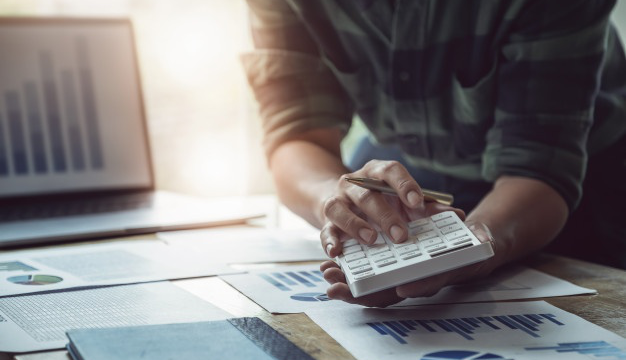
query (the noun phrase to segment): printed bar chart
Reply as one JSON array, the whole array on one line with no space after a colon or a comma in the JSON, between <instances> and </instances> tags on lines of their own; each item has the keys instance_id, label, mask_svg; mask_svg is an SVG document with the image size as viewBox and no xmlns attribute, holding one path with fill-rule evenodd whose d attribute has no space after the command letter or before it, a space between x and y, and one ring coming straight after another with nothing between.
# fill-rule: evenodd
<instances>
[{"instance_id":1,"label":"printed bar chart","mask_svg":"<svg viewBox=\"0 0 626 360\"><path fill-rule=\"evenodd\" d=\"M443 332L454 333L467 340L474 340L473 334L478 329L492 331L500 331L508 329L521 331L532 337L537 338L541 337L539 327L546 322L559 326L565 325L556 319L556 316L551 314L526 314L522 315L502 315L504 316L439 319L423 320L404 320L373 322L366 323L380 335L390 336L398 342L402 344L407 344L406 339L411 332L424 331L431 333Z\"/></svg>"},{"instance_id":2,"label":"printed bar chart","mask_svg":"<svg viewBox=\"0 0 626 360\"><path fill-rule=\"evenodd\" d=\"M288 271L284 272L262 273L257 275L281 291L292 291L294 287L316 288L317 287L316 283L323 283L325 282L321 271Z\"/></svg>"},{"instance_id":3,"label":"printed bar chart","mask_svg":"<svg viewBox=\"0 0 626 360\"><path fill-rule=\"evenodd\" d=\"M50 50L42 49L37 52L37 69L31 74L39 74L39 79L22 79L23 84L11 89L3 89L0 98L0 177L11 176L27 176L33 174L65 173L74 171L95 170L103 169L105 164L100 136L100 125L93 76L90 66L90 54L87 42L81 37L76 37L74 43L73 63L60 65L56 61L54 55Z\"/></svg>"},{"instance_id":4,"label":"printed bar chart","mask_svg":"<svg viewBox=\"0 0 626 360\"><path fill-rule=\"evenodd\" d=\"M620 349L615 347L604 341L596 341L592 342L583 342L561 343L557 344L557 346L541 347L527 347L526 350L531 351L549 351L551 350L560 353L565 353L572 352L581 354L592 355L592 356L606 359L610 357L614 359L622 360L626 359L626 353Z\"/></svg>"}]
</instances>

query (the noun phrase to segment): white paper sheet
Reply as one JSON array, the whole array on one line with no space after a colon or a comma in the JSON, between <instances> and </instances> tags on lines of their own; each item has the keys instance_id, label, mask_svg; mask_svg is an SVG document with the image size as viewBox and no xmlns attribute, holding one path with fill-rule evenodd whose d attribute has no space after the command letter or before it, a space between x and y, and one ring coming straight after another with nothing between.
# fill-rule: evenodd
<instances>
[{"instance_id":1,"label":"white paper sheet","mask_svg":"<svg viewBox=\"0 0 626 360\"><path fill-rule=\"evenodd\" d=\"M443 360L498 359L532 360L549 359L575 360L582 359L610 360L626 359L626 339L574 315L559 309L543 301L538 302L465 304L426 306L415 309L367 309L361 308L310 310L305 313L358 360L392 359L397 360Z\"/></svg>"},{"instance_id":2,"label":"white paper sheet","mask_svg":"<svg viewBox=\"0 0 626 360\"><path fill-rule=\"evenodd\" d=\"M324 281L318 265L307 265L295 267L287 266L278 267L268 270L258 270L243 274L221 276L221 278L267 310L274 313L295 313L318 308L331 308L348 304L340 301L328 300L325 294L329 284ZM595 290L583 288L544 273L525 267L515 267L501 270L482 280L471 284L453 286L442 289L440 293L432 297L409 299L395 305L394 307L406 307L429 304L528 299L535 298L586 294L595 293Z\"/></svg>"},{"instance_id":3,"label":"white paper sheet","mask_svg":"<svg viewBox=\"0 0 626 360\"><path fill-rule=\"evenodd\" d=\"M320 246L319 231L312 228L296 230L272 230L261 228L220 228L159 233L158 237L170 245L188 249L213 261L219 261L225 263L266 263L299 261L324 260L328 258Z\"/></svg>"},{"instance_id":4,"label":"white paper sheet","mask_svg":"<svg viewBox=\"0 0 626 360\"><path fill-rule=\"evenodd\" d=\"M95 328L220 320L232 317L230 314L168 282L128 285L23 296L0 298L0 352L25 352L63 348L67 342L65 331L75 328Z\"/></svg>"},{"instance_id":5,"label":"white paper sheet","mask_svg":"<svg viewBox=\"0 0 626 360\"><path fill-rule=\"evenodd\" d=\"M125 241L116 242L14 252L0 255L0 297L5 296L101 285L126 284L153 281L235 273L241 271L231 268L222 262L210 261L187 249L172 247L155 240Z\"/></svg>"},{"instance_id":6,"label":"white paper sheet","mask_svg":"<svg viewBox=\"0 0 626 360\"><path fill-rule=\"evenodd\" d=\"M446 287L432 297L407 299L393 306L396 307L406 307L429 304L462 303L492 301L529 299L538 298L591 294L597 294L596 290L582 287L533 269L521 266L514 266L497 270L487 278L466 284Z\"/></svg>"}]
</instances>

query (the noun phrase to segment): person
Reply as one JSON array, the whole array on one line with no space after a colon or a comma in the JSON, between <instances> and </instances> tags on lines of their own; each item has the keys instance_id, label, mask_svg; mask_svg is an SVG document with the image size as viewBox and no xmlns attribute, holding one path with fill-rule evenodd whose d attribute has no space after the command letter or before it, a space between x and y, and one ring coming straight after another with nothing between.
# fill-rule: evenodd
<instances>
[{"instance_id":1,"label":"person","mask_svg":"<svg viewBox=\"0 0 626 360\"><path fill-rule=\"evenodd\" d=\"M293 211L321 230L321 244L331 258L341 253L343 239L353 238L368 245L376 239L375 224L396 243L407 240L407 220L451 209L438 203L424 202L421 187L453 193L457 199L455 210L469 223L480 226L483 240L491 233L496 255L485 261L356 299L351 296L340 268L331 260L322 264L329 297L368 306L387 306L408 297L430 296L446 285L486 275L499 267L544 248L626 267L626 236L623 206L626 196L626 61L618 35L609 20L615 1L543 0L433 0L247 0L251 15L251 27L255 50L241 58L260 108L267 159L281 200ZM342 161L341 143L356 113L369 132L351 160ZM397 199L344 182L346 175L382 179L398 193Z\"/></svg>"}]
</instances>

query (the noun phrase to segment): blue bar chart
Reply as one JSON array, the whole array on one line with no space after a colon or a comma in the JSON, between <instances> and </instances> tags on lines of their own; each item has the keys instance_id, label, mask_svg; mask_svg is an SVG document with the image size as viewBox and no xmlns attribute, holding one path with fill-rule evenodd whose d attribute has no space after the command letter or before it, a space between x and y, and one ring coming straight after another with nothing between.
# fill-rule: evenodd
<instances>
[{"instance_id":1,"label":"blue bar chart","mask_svg":"<svg viewBox=\"0 0 626 360\"><path fill-rule=\"evenodd\" d=\"M539 347L527 347L526 350L539 352L552 351L559 353L574 353L583 354L605 359L615 359L622 360L626 359L626 352L604 341L596 341L592 342L581 342L559 343L555 346Z\"/></svg>"},{"instance_id":2,"label":"blue bar chart","mask_svg":"<svg viewBox=\"0 0 626 360\"><path fill-rule=\"evenodd\" d=\"M89 170L99 170L104 168L104 160L100 134L99 118L88 43L81 36L74 38L72 61L58 61L50 49L39 49L35 54L37 68L25 75L33 78L23 78L20 83L1 90L0 103L0 177L59 174Z\"/></svg>"},{"instance_id":3,"label":"blue bar chart","mask_svg":"<svg viewBox=\"0 0 626 360\"><path fill-rule=\"evenodd\" d=\"M320 284L325 282L321 271L287 271L283 272L261 273L257 275L269 283L273 286L282 291L290 291L297 290L298 287L309 288L316 288Z\"/></svg>"},{"instance_id":4,"label":"blue bar chart","mask_svg":"<svg viewBox=\"0 0 626 360\"><path fill-rule=\"evenodd\" d=\"M540 326L547 322L559 326L565 325L558 321L555 315L551 314L521 314L519 315L509 315L461 318L436 319L424 320L400 320L376 322L368 322L367 324L380 335L391 337L401 344L408 344L406 338L413 332L425 331L431 333L444 332L453 333L465 339L470 341L474 340L473 334L478 330L485 331L496 331L509 330L520 331L531 337L536 338L540 338Z\"/></svg>"}]
</instances>

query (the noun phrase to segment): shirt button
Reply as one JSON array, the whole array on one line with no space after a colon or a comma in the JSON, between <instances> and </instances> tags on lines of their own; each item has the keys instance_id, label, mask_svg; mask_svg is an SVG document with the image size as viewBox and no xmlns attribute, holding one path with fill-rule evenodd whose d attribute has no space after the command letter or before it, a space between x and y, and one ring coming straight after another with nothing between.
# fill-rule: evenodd
<instances>
[{"instance_id":1,"label":"shirt button","mask_svg":"<svg viewBox=\"0 0 626 360\"><path fill-rule=\"evenodd\" d=\"M410 78L410 74L408 72L404 71L402 72L400 72L399 77L400 80L404 82L408 81Z\"/></svg>"}]
</instances>

